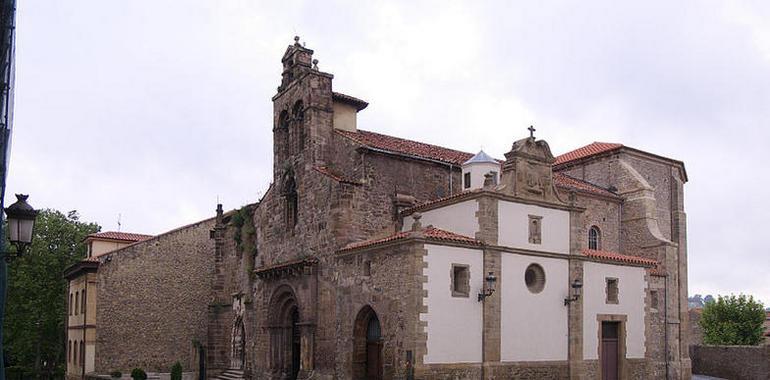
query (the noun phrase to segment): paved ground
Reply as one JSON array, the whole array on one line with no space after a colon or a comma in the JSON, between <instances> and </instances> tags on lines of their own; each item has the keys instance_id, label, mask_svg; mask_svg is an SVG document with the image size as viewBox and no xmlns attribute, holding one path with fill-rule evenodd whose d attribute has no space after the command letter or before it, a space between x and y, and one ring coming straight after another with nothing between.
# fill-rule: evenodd
<instances>
[{"instance_id":1,"label":"paved ground","mask_svg":"<svg viewBox=\"0 0 770 380\"><path fill-rule=\"evenodd\" d=\"M692 378L692 380L725 380L725 379L707 376L705 375L693 375Z\"/></svg>"}]
</instances>

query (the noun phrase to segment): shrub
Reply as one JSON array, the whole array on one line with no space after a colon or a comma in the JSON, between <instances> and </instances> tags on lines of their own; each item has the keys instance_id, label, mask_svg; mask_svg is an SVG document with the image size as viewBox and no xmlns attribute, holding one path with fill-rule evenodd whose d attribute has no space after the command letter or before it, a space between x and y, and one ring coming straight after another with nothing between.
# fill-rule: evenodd
<instances>
[{"instance_id":1,"label":"shrub","mask_svg":"<svg viewBox=\"0 0 770 380\"><path fill-rule=\"evenodd\" d=\"M170 379L171 380L182 380L182 365L177 361L173 366L171 370Z\"/></svg>"},{"instance_id":2,"label":"shrub","mask_svg":"<svg viewBox=\"0 0 770 380\"><path fill-rule=\"evenodd\" d=\"M763 325L765 318L764 306L761 302L755 301L753 296L740 295L720 296L716 299L705 303L700 322L704 332L704 343L714 345L757 345L762 341Z\"/></svg>"},{"instance_id":3,"label":"shrub","mask_svg":"<svg viewBox=\"0 0 770 380\"><path fill-rule=\"evenodd\" d=\"M145 371L139 368L135 368L131 371L131 375L132 379L137 380L146 380L147 378Z\"/></svg>"},{"instance_id":4,"label":"shrub","mask_svg":"<svg viewBox=\"0 0 770 380\"><path fill-rule=\"evenodd\" d=\"M122 372L115 370L117 371L114 371L110 372L110 377L113 378L121 378L122 376Z\"/></svg>"}]
</instances>

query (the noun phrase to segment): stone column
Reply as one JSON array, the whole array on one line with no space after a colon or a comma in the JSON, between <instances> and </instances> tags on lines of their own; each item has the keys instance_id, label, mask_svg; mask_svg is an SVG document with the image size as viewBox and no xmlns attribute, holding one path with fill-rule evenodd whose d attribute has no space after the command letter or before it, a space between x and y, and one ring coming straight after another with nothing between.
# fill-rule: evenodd
<instances>
[{"instance_id":1,"label":"stone column","mask_svg":"<svg viewBox=\"0 0 770 380\"><path fill-rule=\"evenodd\" d=\"M570 379L584 379L585 375L583 349L584 334L583 327L584 310L583 309L583 295L576 300L569 303L568 308L568 358ZM573 292L571 285L575 280L579 280L584 284L583 267L583 260L577 258L581 253L580 239L579 238L584 231L580 227L581 212L574 209L570 211L570 250L569 267L567 283L567 294L570 298ZM574 207L576 198L574 194L570 194L570 202Z\"/></svg>"},{"instance_id":2,"label":"stone column","mask_svg":"<svg viewBox=\"0 0 770 380\"><path fill-rule=\"evenodd\" d=\"M299 325L301 333L301 371L312 371L314 368L314 361L315 343L314 345L315 324L311 322L300 323Z\"/></svg>"}]
</instances>

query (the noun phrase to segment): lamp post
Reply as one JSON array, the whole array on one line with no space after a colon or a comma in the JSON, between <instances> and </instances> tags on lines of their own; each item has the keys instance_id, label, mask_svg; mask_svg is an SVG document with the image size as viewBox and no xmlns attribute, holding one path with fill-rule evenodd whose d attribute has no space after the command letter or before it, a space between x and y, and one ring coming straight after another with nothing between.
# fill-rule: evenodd
<instances>
[{"instance_id":1,"label":"lamp post","mask_svg":"<svg viewBox=\"0 0 770 380\"><path fill-rule=\"evenodd\" d=\"M570 304L572 302L576 301L580 298L581 292L583 285L580 279L576 278L572 283L571 286L572 290L572 294L571 297L565 298L564 301L564 305L566 306Z\"/></svg>"},{"instance_id":2,"label":"lamp post","mask_svg":"<svg viewBox=\"0 0 770 380\"><path fill-rule=\"evenodd\" d=\"M5 209L7 217L7 227L9 231L9 242L16 247L16 252L6 252L0 248L0 255L5 260L0 262L0 380L5 380L5 352L3 346L3 328L4 320L7 279L6 263L8 263L14 258L21 257L32 240L34 224L38 211L36 210L26 202L28 195L16 194L17 201ZM6 238L0 234L0 239ZM0 241L0 247L5 245ZM0 232L3 228L0 224Z\"/></svg>"},{"instance_id":3,"label":"lamp post","mask_svg":"<svg viewBox=\"0 0 770 380\"><path fill-rule=\"evenodd\" d=\"M494 276L493 272L489 272L485 279L486 285L478 295L478 301L481 302L487 297L491 296L495 290L496 276Z\"/></svg>"},{"instance_id":4,"label":"lamp post","mask_svg":"<svg viewBox=\"0 0 770 380\"><path fill-rule=\"evenodd\" d=\"M34 224L38 211L27 203L28 195L16 194L17 201L5 209L8 225L10 243L16 247L16 252L2 252L6 262L10 262L14 257L21 257L32 240Z\"/></svg>"}]
</instances>

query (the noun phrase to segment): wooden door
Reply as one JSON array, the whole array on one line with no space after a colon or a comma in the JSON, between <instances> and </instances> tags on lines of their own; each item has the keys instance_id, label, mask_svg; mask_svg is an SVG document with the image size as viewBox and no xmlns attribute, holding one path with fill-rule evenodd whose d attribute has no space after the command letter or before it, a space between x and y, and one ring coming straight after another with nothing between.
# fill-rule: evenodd
<instances>
[{"instance_id":1,"label":"wooden door","mask_svg":"<svg viewBox=\"0 0 770 380\"><path fill-rule=\"evenodd\" d=\"M367 342L366 376L366 379L371 380L381 380L382 367L381 356L381 352L382 344L379 342Z\"/></svg>"},{"instance_id":2,"label":"wooden door","mask_svg":"<svg viewBox=\"0 0 770 380\"><path fill-rule=\"evenodd\" d=\"M601 356L602 380L617 380L619 377L619 353L619 322L602 322Z\"/></svg>"}]
</instances>

